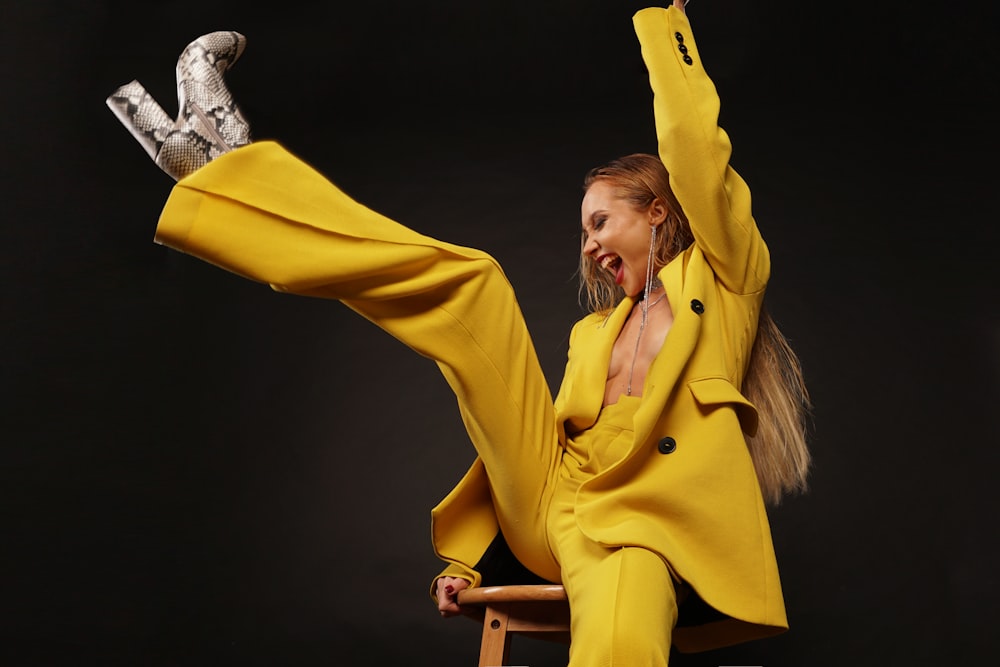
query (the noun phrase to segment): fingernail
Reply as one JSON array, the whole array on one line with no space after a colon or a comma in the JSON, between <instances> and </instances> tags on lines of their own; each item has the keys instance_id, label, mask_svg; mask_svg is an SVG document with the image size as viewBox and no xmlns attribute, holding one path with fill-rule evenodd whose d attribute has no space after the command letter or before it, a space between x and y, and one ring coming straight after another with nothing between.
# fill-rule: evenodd
<instances>
[{"instance_id":1,"label":"fingernail","mask_svg":"<svg viewBox=\"0 0 1000 667\"><path fill-rule=\"evenodd\" d=\"M449 595L453 594L454 593L454 589L452 585L446 585L445 588L445 592Z\"/></svg>"}]
</instances>

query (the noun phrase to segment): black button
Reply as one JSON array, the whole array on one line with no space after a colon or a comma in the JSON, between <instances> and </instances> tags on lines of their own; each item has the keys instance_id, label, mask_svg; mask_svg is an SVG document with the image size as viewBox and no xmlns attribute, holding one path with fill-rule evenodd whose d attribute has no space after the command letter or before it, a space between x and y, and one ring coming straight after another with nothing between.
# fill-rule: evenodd
<instances>
[{"instance_id":1,"label":"black button","mask_svg":"<svg viewBox=\"0 0 1000 667\"><path fill-rule=\"evenodd\" d=\"M703 304L697 299L693 299L690 304L692 311L699 315L703 314L705 309Z\"/></svg>"},{"instance_id":2,"label":"black button","mask_svg":"<svg viewBox=\"0 0 1000 667\"><path fill-rule=\"evenodd\" d=\"M678 43L683 43L684 39L683 35L679 32L675 32L675 38Z\"/></svg>"},{"instance_id":3,"label":"black button","mask_svg":"<svg viewBox=\"0 0 1000 667\"><path fill-rule=\"evenodd\" d=\"M676 442L671 436L666 436L659 441L658 446L658 451L662 454L668 454L673 453L676 449Z\"/></svg>"},{"instance_id":4,"label":"black button","mask_svg":"<svg viewBox=\"0 0 1000 667\"><path fill-rule=\"evenodd\" d=\"M683 54L687 54L688 52L688 48L682 43L680 43L678 48L681 53Z\"/></svg>"},{"instance_id":5,"label":"black button","mask_svg":"<svg viewBox=\"0 0 1000 667\"><path fill-rule=\"evenodd\" d=\"M683 61L689 66L693 64L693 59L688 55L684 55L683 57Z\"/></svg>"}]
</instances>

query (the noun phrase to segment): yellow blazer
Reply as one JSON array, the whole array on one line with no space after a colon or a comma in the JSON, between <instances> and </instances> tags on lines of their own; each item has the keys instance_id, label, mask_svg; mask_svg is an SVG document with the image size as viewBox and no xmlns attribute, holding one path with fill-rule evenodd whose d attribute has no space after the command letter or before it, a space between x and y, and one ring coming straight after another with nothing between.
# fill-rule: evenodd
<instances>
[{"instance_id":1,"label":"yellow blazer","mask_svg":"<svg viewBox=\"0 0 1000 667\"><path fill-rule=\"evenodd\" d=\"M769 253L752 216L749 187L729 165L731 146L727 135L718 125L719 97L704 69L685 14L675 9L649 8L635 14L634 25L650 76L660 156L670 174L672 187L690 222L696 242L659 272L675 318L665 342L649 370L634 422L635 437L630 453L618 463L580 486L577 502L578 526L591 538L604 546L636 545L661 553L676 576L692 589L674 633L674 644L682 651L703 650L775 634L788 628L767 515L743 434L756 431L757 411L739 392L757 329L757 320L770 270ZM594 424L601 408L612 347L635 301L627 297L610 315L589 314L573 327L565 375L554 403L563 439ZM480 576L472 569L498 531L484 468L478 459L456 488L432 511L432 535L437 555L453 564L445 573L467 575L478 585Z\"/></svg>"}]
</instances>

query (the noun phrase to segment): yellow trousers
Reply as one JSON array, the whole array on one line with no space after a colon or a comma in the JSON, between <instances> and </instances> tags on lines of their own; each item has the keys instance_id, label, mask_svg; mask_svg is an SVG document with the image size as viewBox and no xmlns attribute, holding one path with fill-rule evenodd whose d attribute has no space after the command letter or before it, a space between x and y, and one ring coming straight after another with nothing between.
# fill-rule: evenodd
<instances>
[{"instance_id":1,"label":"yellow trousers","mask_svg":"<svg viewBox=\"0 0 1000 667\"><path fill-rule=\"evenodd\" d=\"M514 293L499 264L484 252L449 244L421 235L355 202L317 172L273 142L259 142L224 155L176 184L157 226L157 241L283 292L339 300L439 366L457 398L464 424L487 472L501 529L513 553L532 571L559 574L570 595L574 634L571 665L664 665L676 611L668 569L657 554L634 548L608 550L590 543L577 528L571 512L578 476L566 473L552 399ZM662 656L662 661L645 658L651 651ZM633 649L653 643L656 649Z\"/></svg>"},{"instance_id":2,"label":"yellow trousers","mask_svg":"<svg viewBox=\"0 0 1000 667\"><path fill-rule=\"evenodd\" d=\"M669 568L659 555L646 549L626 546L609 548L596 543L581 532L575 518L576 492L582 482L613 464L627 452L633 438L632 419L641 398L621 395L617 403L604 407L595 426L568 438L547 520L549 538L561 567L562 581L571 605L571 633L570 664L575 667L651 666L666 665L669 656L671 633L677 619L676 595Z\"/></svg>"}]
</instances>

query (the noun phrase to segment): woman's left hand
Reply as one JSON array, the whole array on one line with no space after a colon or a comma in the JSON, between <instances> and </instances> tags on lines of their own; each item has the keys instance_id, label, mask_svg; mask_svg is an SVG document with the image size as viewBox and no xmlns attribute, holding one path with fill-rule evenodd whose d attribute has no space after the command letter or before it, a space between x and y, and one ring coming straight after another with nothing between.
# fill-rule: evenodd
<instances>
[{"instance_id":1,"label":"woman's left hand","mask_svg":"<svg viewBox=\"0 0 1000 667\"><path fill-rule=\"evenodd\" d=\"M458 592L468 587L469 583L466 579L445 576L438 578L436 586L436 592L438 603L438 608L442 617L451 617L463 613L461 608L457 602Z\"/></svg>"}]
</instances>

